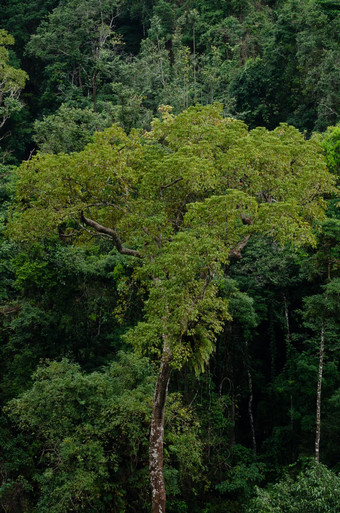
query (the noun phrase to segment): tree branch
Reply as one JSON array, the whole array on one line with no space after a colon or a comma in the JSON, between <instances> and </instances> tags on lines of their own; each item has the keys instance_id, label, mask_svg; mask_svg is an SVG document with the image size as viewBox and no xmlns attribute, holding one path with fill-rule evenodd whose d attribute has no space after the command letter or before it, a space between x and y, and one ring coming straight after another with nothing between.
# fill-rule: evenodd
<instances>
[{"instance_id":1,"label":"tree branch","mask_svg":"<svg viewBox=\"0 0 340 513\"><path fill-rule=\"evenodd\" d=\"M244 248L247 244L251 236L249 233L248 235L243 238L229 253L229 259L240 260L242 257L241 253Z\"/></svg>"},{"instance_id":2,"label":"tree branch","mask_svg":"<svg viewBox=\"0 0 340 513\"><path fill-rule=\"evenodd\" d=\"M161 186L160 189L163 190L168 188L172 186L182 180L183 180L183 177L179 177L181 178L178 178L174 180L170 183L166 185Z\"/></svg>"},{"instance_id":3,"label":"tree branch","mask_svg":"<svg viewBox=\"0 0 340 513\"><path fill-rule=\"evenodd\" d=\"M248 225L254 224L253 223L253 221L252 217L246 217L244 213L242 211L241 215L241 219L243 224Z\"/></svg>"},{"instance_id":4,"label":"tree branch","mask_svg":"<svg viewBox=\"0 0 340 513\"><path fill-rule=\"evenodd\" d=\"M143 226L143 230L146 234L154 239L159 249L161 248L161 238L155 235L151 235L147 227Z\"/></svg>"},{"instance_id":5,"label":"tree branch","mask_svg":"<svg viewBox=\"0 0 340 513\"><path fill-rule=\"evenodd\" d=\"M101 225L95 221L84 216L82 211L80 215L81 217L81 221L87 225L91 227L97 232L101 234L108 235L113 241L115 246L119 253L140 258L141 256L139 251L130 249L123 246L121 241L114 229L107 227Z\"/></svg>"}]
</instances>

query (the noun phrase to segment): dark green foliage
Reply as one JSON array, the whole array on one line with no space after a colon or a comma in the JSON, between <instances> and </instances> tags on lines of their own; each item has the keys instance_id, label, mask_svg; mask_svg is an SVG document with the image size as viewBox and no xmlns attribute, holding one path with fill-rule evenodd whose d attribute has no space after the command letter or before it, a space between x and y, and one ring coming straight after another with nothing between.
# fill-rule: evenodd
<instances>
[{"instance_id":1,"label":"dark green foliage","mask_svg":"<svg viewBox=\"0 0 340 513\"><path fill-rule=\"evenodd\" d=\"M13 273L8 275L11 288L4 288L3 294L9 294L17 300L2 308L2 341L1 362L2 378L6 384L2 390L6 398L14 395L25 388L30 380L30 376L41 358L56 358L62 355L72 355L87 367L92 368L102 364L122 346L118 336L124 331L126 324L133 322L129 314L122 316L126 309L134 305L134 320L138 319L139 303L138 294L133 283L129 283L129 272L122 263L121 259L109 254L103 255L95 251L87 252L77 248L62 247L54 242L44 245L36 245L28 251L22 251L13 256L13 249L3 264ZM4 243L4 249L10 250L8 243ZM112 286L117 290L112 295Z\"/></svg>"},{"instance_id":2,"label":"dark green foliage","mask_svg":"<svg viewBox=\"0 0 340 513\"><path fill-rule=\"evenodd\" d=\"M101 0L1 0L0 11L1 29L0 75L8 68L20 83L14 99L0 93L0 118L6 121L0 133L0 400L5 409L0 418L0 507L4 513L145 512L149 507L147 464L148 424L152 407L154 368L149 361L130 354L130 343L146 351L146 336L134 329L153 299L145 276L107 242L89 238L83 249L75 244L77 210L64 200L70 216L53 236L47 227L45 240L32 244L14 242L5 236L17 183L12 178L15 165L39 151L53 164L59 162L55 154L78 152L94 140L93 135L117 122L132 137L121 144L116 162L110 152L97 159L95 148L82 159L65 157L65 162L74 165L72 180L82 203L84 190L76 185L88 167L92 169L90 212L97 211L113 226L115 219L104 215L109 196L98 208L98 197L116 184L101 175L105 166L119 174L121 158L126 158L119 180L122 192L135 164L128 146L140 136L133 129L148 130L155 115L171 121L169 104L176 115L191 105L221 103L224 114L244 121L252 128L264 126L272 131L283 121L293 125L313 139L308 148L322 144L329 170L339 179L340 167L340 40L340 4L338 0ZM338 513L339 509L340 412L339 303L340 237L339 196L334 190L327 195L328 213L315 224L315 246L298 250L276 243L271 236L252 236L239 255L226 262L217 280L215 302L226 301L229 314L216 337L216 348L203 374L196 376L212 349L211 341L194 353L191 338L182 340L193 364L173 372L165 432L165 471L169 513L297 513ZM228 166L231 183L237 182L248 194L250 181L270 169L269 189L280 195L285 174L275 176L299 135L283 125L273 133L255 129L234 148L209 128L202 140L195 130L196 107L178 119L173 141L158 120L154 125L159 134L152 141L146 136L137 151L146 152L139 169L144 181L157 168L157 175L134 218L121 228L131 233L130 243L148 253L156 242L136 237L133 229L141 216L158 231L163 220L158 198L165 198L181 212L176 221L169 215L170 230L188 214L185 205L212 191L215 175L211 163L220 158L219 171ZM197 226L189 224L177 246L162 265L170 267L176 288L172 304L176 305L189 284L185 263L177 253L185 244L190 266L198 255L190 237ZM325 323L325 352L322 385L320 461L331 467L295 465L299 457L314 456L315 412L321 325ZM208 224L202 223L201 248L210 239L218 212L212 202L204 215L212 214ZM300 161L308 168L309 157L302 137L289 162L293 171ZM318 190L305 189L302 182L298 205ZM204 339L205 321L201 317L195 341ZM44 210L38 229L50 226ZM283 222L279 214L273 221L271 234ZM198 272L189 278L196 281L204 270L198 258ZM129 200L135 201L138 193L134 182ZM112 137L123 137L118 128L113 128ZM52 195L47 185L43 192L50 202ZM294 233L294 215L286 226ZM23 211L29 202L23 191ZM23 231L24 240L34 220ZM204 166L195 165L204 154ZM161 308L162 295L154 303Z\"/></svg>"},{"instance_id":3,"label":"dark green foliage","mask_svg":"<svg viewBox=\"0 0 340 513\"><path fill-rule=\"evenodd\" d=\"M35 374L33 388L8 405L7 411L20 427L21 431L35 437L34 454L39 460L31 478L41 491L35 507L36 512L54 511L63 512L81 510L88 504L95 504L98 511L105 511L106 504L110 502L110 511L120 511L125 501L126 485L122 486L128 475L138 473L142 479L146 453L145 433L148 423L150 398L152 393L151 369L147 362L128 355L121 355L119 363L114 363L104 372L84 375L78 366L64 360L41 367ZM130 497L130 511L135 500Z\"/></svg>"},{"instance_id":4,"label":"dark green foliage","mask_svg":"<svg viewBox=\"0 0 340 513\"><path fill-rule=\"evenodd\" d=\"M57 6L59 0L31 0L23 2L20 0L3 0L1 3L0 12L0 16L2 28L4 28L15 37L16 45L16 53L22 57L25 45L28 41L30 35L34 33L40 23L51 10Z\"/></svg>"},{"instance_id":5,"label":"dark green foliage","mask_svg":"<svg viewBox=\"0 0 340 513\"><path fill-rule=\"evenodd\" d=\"M42 121L35 120L34 127L35 132L33 138L37 144L40 151L46 153L58 153L62 152L69 153L75 151L81 151L86 144L90 142L95 131L101 131L111 125L113 121L112 115L103 112L99 114L95 112L90 108L80 109L62 104L60 108L55 113L44 117Z\"/></svg>"},{"instance_id":6,"label":"dark green foliage","mask_svg":"<svg viewBox=\"0 0 340 513\"><path fill-rule=\"evenodd\" d=\"M308 468L300 473L296 478L291 478L287 476L279 482L266 490L258 490L257 494L257 498L253 500L251 506L247 509L247 513L278 513L282 511L289 513L309 513L312 507L314 513L336 513L340 511L340 480L338 476L321 464L317 465L312 465Z\"/></svg>"},{"instance_id":7,"label":"dark green foliage","mask_svg":"<svg viewBox=\"0 0 340 513\"><path fill-rule=\"evenodd\" d=\"M26 498L37 513L50 511L63 513L84 510L95 505L98 512L143 511L149 500L146 471L148 446L147 437L154 383L153 370L149 362L132 354L120 353L117 360L102 371L85 374L79 366L64 359L59 362L47 362L35 372L31 389L9 403L5 410L21 432L13 445L18 447L18 458L5 466L9 476L17 470L22 474L15 479L9 479L3 489L3 501L14 501L15 492L20 493L20 482L25 483ZM168 421L171 427L166 440L166 455L169 496L175 496L180 493L183 481L193 474L198 478L201 467L201 443L198 437L199 425L188 408L184 408L180 394L173 394L170 398ZM24 463L23 440L34 440L30 453L34 461ZM15 448L6 447L7 451L14 452Z\"/></svg>"},{"instance_id":8,"label":"dark green foliage","mask_svg":"<svg viewBox=\"0 0 340 513\"><path fill-rule=\"evenodd\" d=\"M280 122L286 121L303 130L325 130L328 125L337 123L339 114L338 78L340 74L338 58L339 10L324 2L303 0L283 2L225 1L214 2L136 1L103 2L66 0L61 2L47 0L37 5L36 0L29 2L5 2L1 8L5 22L3 26L16 38L15 51L23 68L29 72L31 80L23 95L28 110L11 123L12 138L11 147L19 158L32 148L32 125L35 118L50 115L64 102L77 109L92 107L102 113L108 112L128 130L135 126L147 127L160 104L170 104L179 112L196 102L203 104L222 101L228 113L243 118L251 127L263 125L273 128Z\"/></svg>"}]
</instances>

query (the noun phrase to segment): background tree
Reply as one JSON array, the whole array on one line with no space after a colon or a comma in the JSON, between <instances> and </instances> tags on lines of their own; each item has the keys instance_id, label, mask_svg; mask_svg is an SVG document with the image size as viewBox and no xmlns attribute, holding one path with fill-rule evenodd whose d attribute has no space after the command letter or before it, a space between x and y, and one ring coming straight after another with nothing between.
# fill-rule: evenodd
<instances>
[{"instance_id":1,"label":"background tree","mask_svg":"<svg viewBox=\"0 0 340 513\"><path fill-rule=\"evenodd\" d=\"M25 71L16 68L10 65L9 60L9 52L6 47L14 44L14 38L1 28L0 33L0 129L2 128L10 116L22 108L22 104L19 100L20 93L23 88L28 77Z\"/></svg>"},{"instance_id":2,"label":"background tree","mask_svg":"<svg viewBox=\"0 0 340 513\"><path fill-rule=\"evenodd\" d=\"M92 100L92 106L95 112L97 108L97 91L103 77L114 73L115 59L115 52L120 40L114 33L114 24L119 12L120 2L103 1L99 3L91 0L87 0L82 3L71 1L61 4L53 10L47 19L43 21L35 35L33 35L27 48L30 52L48 63L46 70L50 81L56 85L58 94L63 99L79 99L83 96L90 96Z\"/></svg>"},{"instance_id":3,"label":"background tree","mask_svg":"<svg viewBox=\"0 0 340 513\"><path fill-rule=\"evenodd\" d=\"M91 108L80 109L62 104L56 113L45 117L40 121L36 120L34 124L35 133L33 137L38 146L39 150L45 153L58 153L62 152L69 153L73 151L81 151L84 147L92 138L94 131L101 131L111 125L113 120L109 113L95 113Z\"/></svg>"}]
</instances>

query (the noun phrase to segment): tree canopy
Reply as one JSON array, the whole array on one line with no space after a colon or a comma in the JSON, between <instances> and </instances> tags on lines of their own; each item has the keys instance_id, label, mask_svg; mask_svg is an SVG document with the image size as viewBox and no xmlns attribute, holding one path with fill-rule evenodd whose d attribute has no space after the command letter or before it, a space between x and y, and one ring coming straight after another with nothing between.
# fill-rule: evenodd
<instances>
[{"instance_id":1,"label":"tree canopy","mask_svg":"<svg viewBox=\"0 0 340 513\"><path fill-rule=\"evenodd\" d=\"M154 307L158 321L168 316L175 340L186 334L188 327L200 314L197 308L187 309L193 299L202 295L208 283L214 283L210 297L206 295L207 310L218 305L218 277L221 267L246 244L252 234L258 233L299 244L314 243L311 227L313 218L322 216L324 206L322 195L333 191L334 179L327 171L321 148L315 140L307 140L294 128L283 125L271 132L264 129L256 129L249 132L243 122L222 117L219 106L191 108L175 118L165 106L162 119L154 122L152 131L144 133L134 130L128 136L118 125L95 135L95 139L81 153L50 155L39 154L18 168L16 187L16 205L9 227L10 233L20 240L43 239L53 230L59 230L60 236L86 240L92 236L108 237L120 253L137 257L143 279L153 277L153 299L149 298L146 308L149 316ZM133 337L141 343L145 329L159 334L160 327L149 321L146 325L140 325ZM203 278L197 280L198 272Z\"/></svg>"}]
</instances>

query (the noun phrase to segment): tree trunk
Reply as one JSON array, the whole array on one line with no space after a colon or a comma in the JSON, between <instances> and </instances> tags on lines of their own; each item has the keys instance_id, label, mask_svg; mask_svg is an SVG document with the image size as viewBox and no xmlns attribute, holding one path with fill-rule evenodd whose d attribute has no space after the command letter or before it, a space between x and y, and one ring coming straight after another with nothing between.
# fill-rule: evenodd
<instances>
[{"instance_id":1,"label":"tree trunk","mask_svg":"<svg viewBox=\"0 0 340 513\"><path fill-rule=\"evenodd\" d=\"M283 294L284 306L285 313L286 331L286 363L288 363L292 356L292 347L290 329L289 316L289 312L287 298L285 294ZM292 461L294 461L294 446L293 442L294 426L294 406L293 395L291 391L290 396L290 428L292 435Z\"/></svg>"},{"instance_id":2,"label":"tree trunk","mask_svg":"<svg viewBox=\"0 0 340 513\"><path fill-rule=\"evenodd\" d=\"M321 422L321 395L322 385L323 363L324 358L325 336L325 322L323 318L321 329L320 349L319 364L318 375L317 394L316 417L316 426L315 449L315 461L319 464L320 456L320 444Z\"/></svg>"},{"instance_id":3,"label":"tree trunk","mask_svg":"<svg viewBox=\"0 0 340 513\"><path fill-rule=\"evenodd\" d=\"M97 88L95 84L93 84L93 108L94 112L97 112Z\"/></svg>"},{"instance_id":4,"label":"tree trunk","mask_svg":"<svg viewBox=\"0 0 340 513\"><path fill-rule=\"evenodd\" d=\"M248 411L250 424L252 441L253 453L256 458L257 453L257 449L255 429L253 411L252 407L253 403L253 388L252 377L248 362L249 357L248 352L248 341L245 344L246 351L245 352L245 364L248 380L249 393L248 406Z\"/></svg>"},{"instance_id":5,"label":"tree trunk","mask_svg":"<svg viewBox=\"0 0 340 513\"><path fill-rule=\"evenodd\" d=\"M93 108L94 112L97 112L97 87L96 82L97 78L97 74L95 73L92 77L92 92L93 104Z\"/></svg>"},{"instance_id":6,"label":"tree trunk","mask_svg":"<svg viewBox=\"0 0 340 513\"><path fill-rule=\"evenodd\" d=\"M257 452L256 437L255 433L254 420L252 408L253 399L253 395L252 378L251 373L248 366L247 370L248 380L249 391L248 410L250 424L251 430L252 441L253 453L256 458Z\"/></svg>"},{"instance_id":7,"label":"tree trunk","mask_svg":"<svg viewBox=\"0 0 340 513\"><path fill-rule=\"evenodd\" d=\"M163 449L164 427L164 420L165 408L167 397L168 388L171 372L171 353L165 339L163 350L163 354L160 367L155 389L152 418L151 423L149 454L149 465L151 486L152 498L152 513L165 513L166 499L163 468Z\"/></svg>"},{"instance_id":8,"label":"tree trunk","mask_svg":"<svg viewBox=\"0 0 340 513\"><path fill-rule=\"evenodd\" d=\"M234 392L235 391L232 391L231 396L231 426L229 442L232 450L235 447L236 443L236 431L235 433L236 427L236 398Z\"/></svg>"},{"instance_id":9,"label":"tree trunk","mask_svg":"<svg viewBox=\"0 0 340 513\"><path fill-rule=\"evenodd\" d=\"M285 294L283 294L284 306L285 315L286 331L286 361L288 362L290 358L291 354L291 338L290 331L289 316L289 312L287 298Z\"/></svg>"},{"instance_id":10,"label":"tree trunk","mask_svg":"<svg viewBox=\"0 0 340 513\"><path fill-rule=\"evenodd\" d=\"M197 103L197 93L196 74L196 48L195 29L195 23L194 21L193 28L193 63L194 83L194 105L198 104Z\"/></svg>"}]
</instances>

